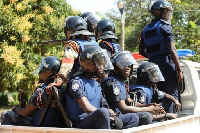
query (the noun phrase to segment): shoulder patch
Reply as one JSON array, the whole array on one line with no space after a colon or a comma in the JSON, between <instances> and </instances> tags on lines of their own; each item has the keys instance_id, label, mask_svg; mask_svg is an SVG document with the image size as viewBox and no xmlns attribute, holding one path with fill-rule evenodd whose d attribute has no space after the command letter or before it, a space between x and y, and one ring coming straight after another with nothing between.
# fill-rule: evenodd
<instances>
[{"instance_id":1,"label":"shoulder patch","mask_svg":"<svg viewBox=\"0 0 200 133\"><path fill-rule=\"evenodd\" d=\"M80 87L80 83L79 80L74 80L72 83L72 89L74 92L78 91L79 87Z\"/></svg>"},{"instance_id":2,"label":"shoulder patch","mask_svg":"<svg viewBox=\"0 0 200 133\"><path fill-rule=\"evenodd\" d=\"M113 92L115 95L119 95L120 91L119 85L113 85Z\"/></svg>"}]
</instances>

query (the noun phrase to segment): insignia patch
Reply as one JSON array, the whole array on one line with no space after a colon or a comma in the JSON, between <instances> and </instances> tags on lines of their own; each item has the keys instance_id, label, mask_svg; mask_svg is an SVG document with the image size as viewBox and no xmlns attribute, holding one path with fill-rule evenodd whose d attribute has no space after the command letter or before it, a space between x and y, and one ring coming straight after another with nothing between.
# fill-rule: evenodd
<instances>
[{"instance_id":1,"label":"insignia patch","mask_svg":"<svg viewBox=\"0 0 200 133\"><path fill-rule=\"evenodd\" d=\"M75 93L78 89L79 87L79 84L75 83L72 85L72 89Z\"/></svg>"},{"instance_id":2,"label":"insignia patch","mask_svg":"<svg viewBox=\"0 0 200 133\"><path fill-rule=\"evenodd\" d=\"M119 86L113 85L113 89L114 87L113 91L115 95L118 95L120 93L120 89L117 87Z\"/></svg>"}]
</instances>

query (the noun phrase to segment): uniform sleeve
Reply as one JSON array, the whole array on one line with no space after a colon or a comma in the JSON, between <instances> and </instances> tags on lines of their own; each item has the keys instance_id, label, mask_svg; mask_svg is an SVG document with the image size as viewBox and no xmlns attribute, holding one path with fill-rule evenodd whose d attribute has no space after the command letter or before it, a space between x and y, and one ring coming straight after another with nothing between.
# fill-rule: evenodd
<instances>
[{"instance_id":1,"label":"uniform sleeve","mask_svg":"<svg viewBox=\"0 0 200 133\"><path fill-rule=\"evenodd\" d=\"M101 101L101 107L110 108L105 98L102 96Z\"/></svg>"},{"instance_id":2,"label":"uniform sleeve","mask_svg":"<svg viewBox=\"0 0 200 133\"><path fill-rule=\"evenodd\" d=\"M154 92L156 93L158 101L159 100L164 100L165 96L166 93L162 91L158 90L158 88L154 88Z\"/></svg>"},{"instance_id":3,"label":"uniform sleeve","mask_svg":"<svg viewBox=\"0 0 200 133\"><path fill-rule=\"evenodd\" d=\"M108 81L104 81L101 85L103 92L105 95L106 100L108 100L108 101L113 103L116 102L123 100L126 100L124 99L123 99L121 94L120 91L120 84L117 82L112 81L114 80L106 80Z\"/></svg>"},{"instance_id":4,"label":"uniform sleeve","mask_svg":"<svg viewBox=\"0 0 200 133\"><path fill-rule=\"evenodd\" d=\"M85 91L83 90L85 90L84 87L82 80L78 79L72 79L69 83L69 85L67 89L67 91L69 94L71 96L75 99L77 100L81 98L82 97L86 97Z\"/></svg>"},{"instance_id":5,"label":"uniform sleeve","mask_svg":"<svg viewBox=\"0 0 200 133\"><path fill-rule=\"evenodd\" d=\"M161 27L161 32L164 36L166 42L174 42L174 38L172 26L169 24L163 24Z\"/></svg>"},{"instance_id":6,"label":"uniform sleeve","mask_svg":"<svg viewBox=\"0 0 200 133\"><path fill-rule=\"evenodd\" d=\"M70 73L74 63L74 60L78 57L79 49L79 45L74 41L67 41L66 45L65 46L64 55L63 55L61 67L59 73L58 71L58 75L62 78L66 78L64 80L68 79L69 75L69 73ZM65 80L64 82L66 82Z\"/></svg>"},{"instance_id":7,"label":"uniform sleeve","mask_svg":"<svg viewBox=\"0 0 200 133\"><path fill-rule=\"evenodd\" d=\"M38 100L37 99L39 98L39 94L41 98L41 102L44 103L45 103L45 102L47 98L47 96L44 89L42 87L38 87L32 94L29 100L28 104L34 104L32 105L37 106L37 102Z\"/></svg>"}]
</instances>

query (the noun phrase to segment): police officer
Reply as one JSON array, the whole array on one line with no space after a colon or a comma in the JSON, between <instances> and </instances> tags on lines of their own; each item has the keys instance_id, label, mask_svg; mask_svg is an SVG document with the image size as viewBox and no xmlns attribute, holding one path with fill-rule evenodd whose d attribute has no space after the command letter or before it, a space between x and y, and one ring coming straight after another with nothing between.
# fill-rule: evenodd
<instances>
[{"instance_id":1,"label":"police officer","mask_svg":"<svg viewBox=\"0 0 200 133\"><path fill-rule=\"evenodd\" d=\"M136 92L138 102L139 102L142 104L158 103L164 100L169 100L173 102L174 102L176 110L180 110L181 106L181 105L178 100L177 100L172 96L162 91L158 90L158 89L156 86L157 82L164 81L164 77L163 77L161 72L159 68L155 63L149 62L144 62L138 67L137 72L137 84L135 85L131 85L130 88L130 92ZM168 117L172 119L177 117L177 115L172 113L167 113ZM160 116L161 117L165 116L164 115L164 114Z\"/></svg>"},{"instance_id":2,"label":"police officer","mask_svg":"<svg viewBox=\"0 0 200 133\"><path fill-rule=\"evenodd\" d=\"M115 53L119 51L122 51L122 49L120 45L118 43L118 39L115 35L115 26L113 22L111 20L107 19L104 19L100 20L97 24L96 31L96 35L97 39L99 42L99 46L102 48L107 50L109 54L110 57Z\"/></svg>"},{"instance_id":3,"label":"police officer","mask_svg":"<svg viewBox=\"0 0 200 133\"><path fill-rule=\"evenodd\" d=\"M158 114L162 112L163 111L161 107L159 106L153 105L153 104L148 106L142 107L137 107L131 104L135 102L130 97L128 93L128 87L125 83L127 77L131 75L130 74L132 70L133 65L137 64L137 63L129 51L125 51L123 52L119 52L114 54L111 59L112 62L114 67L114 70L111 76L110 76L101 83L101 86L105 95L106 100L107 100L110 107L118 114L123 113L123 114L132 112L137 114L139 117L139 125L143 125L152 123L152 118L153 120L152 114Z\"/></svg>"},{"instance_id":4,"label":"police officer","mask_svg":"<svg viewBox=\"0 0 200 133\"><path fill-rule=\"evenodd\" d=\"M49 56L45 58L42 58L41 64L38 71L39 71L39 77L40 83L44 83L34 91L30 98L28 103L25 108L18 108L14 107L13 106L12 111L6 111L2 113L1 118L1 124L4 125L10 125L29 126L38 126L38 122L42 112L45 103L49 94L46 91L47 86L48 88L48 84L53 83L55 76L58 72L60 68L61 61L56 57L52 56ZM52 104L49 109L48 109L44 118L41 126L50 127L57 127L62 126L58 124L64 123L62 116L58 108L57 108ZM59 89L63 89L60 85Z\"/></svg>"},{"instance_id":5,"label":"police officer","mask_svg":"<svg viewBox=\"0 0 200 133\"><path fill-rule=\"evenodd\" d=\"M86 21L87 25L87 30L94 34L95 36L95 29L97 25L97 24L100 20L100 18L96 15L91 12L85 12L80 16Z\"/></svg>"},{"instance_id":6,"label":"police officer","mask_svg":"<svg viewBox=\"0 0 200 133\"><path fill-rule=\"evenodd\" d=\"M63 56L61 68L59 72L59 76L66 82L75 72L79 70L80 65L79 60L79 56L82 51L87 47L98 45L96 41L90 39L90 35L91 37L93 34L87 30L87 24L83 18L78 16L71 16L67 18L66 17L66 22L64 30L67 39L69 39L70 40L66 42L65 47L64 55Z\"/></svg>"},{"instance_id":7,"label":"police officer","mask_svg":"<svg viewBox=\"0 0 200 133\"><path fill-rule=\"evenodd\" d=\"M175 46L172 28L170 22L171 24L171 20L173 11L171 4L168 1L164 0L156 0L158 1L154 2L151 8L151 14L156 18L151 21L151 23L146 26L141 34L141 38L139 48L139 53L144 56L149 58L149 62L152 62L157 63L165 79L164 83L163 81L158 83L158 88L163 91L173 96L178 100L177 81L182 81L183 77L182 71L181 70L180 65ZM165 101L162 106L163 106L166 112L173 112L173 103L170 101ZM178 76L178 78L176 78L176 77L176 72Z\"/></svg>"},{"instance_id":8,"label":"police officer","mask_svg":"<svg viewBox=\"0 0 200 133\"><path fill-rule=\"evenodd\" d=\"M137 126L138 122L138 118L135 114L131 114L123 115L119 116L120 119L116 119L111 116L116 114L112 111L107 109L108 106L105 101L103 95L102 97L101 89L98 83L94 79L94 77L98 76L105 71L113 69L112 63L111 63L106 51L102 49L98 46L91 46L83 51L80 57L81 70L76 73L70 82L68 82L68 86L66 88L66 107L67 113L73 124L73 127L79 128L90 129L111 129L110 121L119 121L113 123L118 124L118 130L119 127L124 128L129 128L135 126ZM119 122L122 121L122 124Z\"/></svg>"}]
</instances>

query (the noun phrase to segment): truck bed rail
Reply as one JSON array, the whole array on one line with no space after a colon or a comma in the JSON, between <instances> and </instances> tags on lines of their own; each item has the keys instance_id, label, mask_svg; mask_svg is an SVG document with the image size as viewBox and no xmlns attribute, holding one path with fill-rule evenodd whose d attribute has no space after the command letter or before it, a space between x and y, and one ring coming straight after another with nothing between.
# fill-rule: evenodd
<instances>
[{"instance_id":1,"label":"truck bed rail","mask_svg":"<svg viewBox=\"0 0 200 133\"><path fill-rule=\"evenodd\" d=\"M160 122L148 125L145 125L137 127L127 129L119 130L98 129L87 129L67 128L63 128L43 127L35 127L21 126L1 125L0 126L0 133L103 133L101 132L106 133L172 133L176 131L178 132L176 133L188 133L192 132L192 133L196 132L200 132L200 115L192 115L184 117L183 117L172 120L164 121L165 122Z\"/></svg>"}]
</instances>

